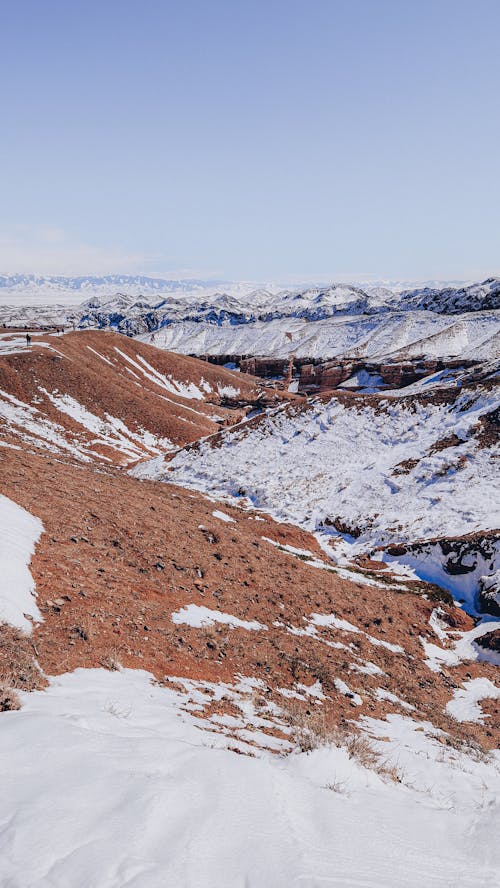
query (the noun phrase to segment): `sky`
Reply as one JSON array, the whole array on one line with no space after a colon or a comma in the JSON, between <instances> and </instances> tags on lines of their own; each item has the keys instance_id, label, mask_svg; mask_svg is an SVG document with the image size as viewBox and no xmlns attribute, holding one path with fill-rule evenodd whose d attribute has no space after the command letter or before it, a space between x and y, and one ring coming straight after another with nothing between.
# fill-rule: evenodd
<instances>
[{"instance_id":1,"label":"sky","mask_svg":"<svg viewBox=\"0 0 500 888\"><path fill-rule=\"evenodd\" d=\"M0 0L2 47L0 58L0 271L49 274L126 273L264 281L274 280L477 279L500 273L500 3L496 0L231 0L84 0Z\"/></svg>"}]
</instances>

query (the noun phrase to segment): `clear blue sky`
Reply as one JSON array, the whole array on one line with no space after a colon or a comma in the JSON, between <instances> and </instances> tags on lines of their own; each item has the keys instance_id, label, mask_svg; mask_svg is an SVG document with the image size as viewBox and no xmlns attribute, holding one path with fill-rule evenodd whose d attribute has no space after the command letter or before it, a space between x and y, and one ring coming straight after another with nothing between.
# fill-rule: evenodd
<instances>
[{"instance_id":1,"label":"clear blue sky","mask_svg":"<svg viewBox=\"0 0 500 888\"><path fill-rule=\"evenodd\" d=\"M1 108L0 270L73 273L117 271L261 280L360 278L471 278L500 272L500 0L167 0L0 0L1 26L0 80Z\"/></svg>"}]
</instances>

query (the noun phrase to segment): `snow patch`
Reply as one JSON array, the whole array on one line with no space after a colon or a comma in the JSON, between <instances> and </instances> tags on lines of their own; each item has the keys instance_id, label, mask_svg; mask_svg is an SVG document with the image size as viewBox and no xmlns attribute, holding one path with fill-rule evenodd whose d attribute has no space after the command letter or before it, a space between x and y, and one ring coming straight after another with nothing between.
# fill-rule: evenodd
<instances>
[{"instance_id":1,"label":"snow patch","mask_svg":"<svg viewBox=\"0 0 500 888\"><path fill-rule=\"evenodd\" d=\"M32 631L32 621L41 621L42 617L35 599L35 586L29 568L30 562L37 542L43 530L42 522L9 499L0 494L0 622L6 622L28 633Z\"/></svg>"},{"instance_id":2,"label":"snow patch","mask_svg":"<svg viewBox=\"0 0 500 888\"><path fill-rule=\"evenodd\" d=\"M219 510L214 510L212 513L213 516L226 523L236 523L234 518L233 518L227 514Z\"/></svg>"},{"instance_id":3,"label":"snow patch","mask_svg":"<svg viewBox=\"0 0 500 888\"><path fill-rule=\"evenodd\" d=\"M488 679L484 677L480 677L466 682L463 687L455 690L452 700L447 703L446 712L459 722L470 722L483 723L486 716L483 713L479 704L482 699L500 699L500 688L495 685Z\"/></svg>"},{"instance_id":4,"label":"snow patch","mask_svg":"<svg viewBox=\"0 0 500 888\"><path fill-rule=\"evenodd\" d=\"M226 613L208 609L204 606L200 606L195 604L190 604L173 613L172 614L172 621L177 624L186 624L195 628L200 628L204 626L212 626L216 623L228 625L231 628L239 628L252 631L267 630L268 627L256 621L250 621L242 620L232 615Z\"/></svg>"}]
</instances>

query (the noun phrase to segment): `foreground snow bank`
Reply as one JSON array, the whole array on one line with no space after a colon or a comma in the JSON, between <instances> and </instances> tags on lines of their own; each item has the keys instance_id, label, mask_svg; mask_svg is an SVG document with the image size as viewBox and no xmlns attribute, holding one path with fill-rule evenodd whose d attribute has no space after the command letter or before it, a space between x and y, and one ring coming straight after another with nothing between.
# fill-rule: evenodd
<instances>
[{"instance_id":1,"label":"foreground snow bank","mask_svg":"<svg viewBox=\"0 0 500 888\"><path fill-rule=\"evenodd\" d=\"M35 600L35 588L29 569L30 560L37 542L43 530L43 526L41 521L4 496L0 494L0 622L6 622L29 633L32 627L31 618L36 621L41 620L41 614Z\"/></svg>"},{"instance_id":2,"label":"foreground snow bank","mask_svg":"<svg viewBox=\"0 0 500 888\"><path fill-rule=\"evenodd\" d=\"M292 885L388 888L455 885L488 888L497 884L500 850L495 840L500 824L500 779L493 763L471 761L430 739L411 719L395 718L386 723L370 722L369 729L388 755L402 762L408 779L404 785L386 783L348 758L344 750L334 748L282 757L256 749L253 759L227 750L228 739L185 710L185 693L152 685L146 672L80 670L56 679L48 691L23 695L23 710L0 715L0 884L16 888L84 888L163 888L167 885L197 888L288 888Z\"/></svg>"}]
</instances>

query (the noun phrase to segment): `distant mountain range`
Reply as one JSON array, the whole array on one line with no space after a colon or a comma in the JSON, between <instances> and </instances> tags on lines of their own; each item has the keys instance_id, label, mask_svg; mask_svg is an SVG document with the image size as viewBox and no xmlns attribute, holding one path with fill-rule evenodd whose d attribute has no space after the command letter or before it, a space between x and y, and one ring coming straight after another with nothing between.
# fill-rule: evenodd
<instances>
[{"instance_id":1,"label":"distant mountain range","mask_svg":"<svg viewBox=\"0 0 500 888\"><path fill-rule=\"evenodd\" d=\"M327 358L339 355L404 356L426 355L453 356L463 355L491 359L498 355L500 327L500 278L490 278L482 282L464 285L435 287L427 286L398 290L382 285L366 287L343 283L294 289L257 288L248 283L223 285L201 280L177 281L125 276L58 278L13 275L0 277L0 302L15 298L14 305L0 305L0 324L73 324L77 328L111 329L128 335L149 338L154 334L156 344L168 349L191 354L233 354L286 355L292 351L298 355ZM54 304L54 293L61 295L61 305Z\"/></svg>"},{"instance_id":2,"label":"distant mountain range","mask_svg":"<svg viewBox=\"0 0 500 888\"><path fill-rule=\"evenodd\" d=\"M202 291L212 293L223 291L234 294L245 294L254 291L262 285L254 282L236 282L223 279L178 279L154 277L142 275L125 275L117 274L107 275L65 276L61 275L51 276L31 274L0 274L0 303L27 304L33 299L38 303L43 301L47 304L54 301L66 304L92 295L106 297L122 292L136 296L143 296L175 293L188 294ZM418 287L423 288L439 289L445 287L461 287L465 282L457 280L446 281L432 280L422 282L381 280L367 283L353 281L354 285L370 291L379 288L393 292L400 292ZM264 284L264 289L276 293L285 288L284 283ZM303 283L297 282L290 286L295 290L310 286L313 282ZM315 281L313 285L325 288L325 282Z\"/></svg>"}]
</instances>

